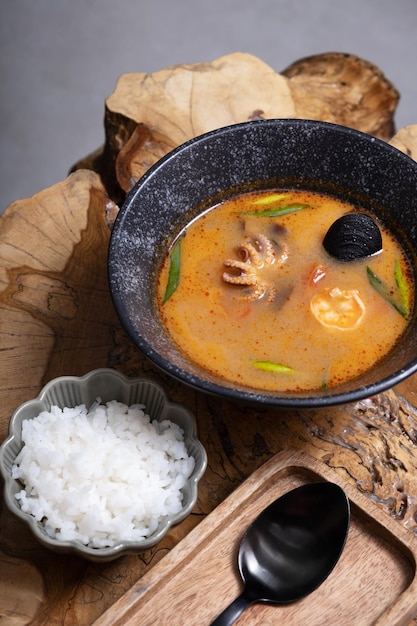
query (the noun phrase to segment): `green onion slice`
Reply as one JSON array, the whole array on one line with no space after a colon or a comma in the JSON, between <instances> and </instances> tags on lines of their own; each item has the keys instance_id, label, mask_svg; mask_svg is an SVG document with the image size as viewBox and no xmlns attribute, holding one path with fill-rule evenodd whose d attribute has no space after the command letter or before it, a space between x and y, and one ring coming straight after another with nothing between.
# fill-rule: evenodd
<instances>
[{"instance_id":1,"label":"green onion slice","mask_svg":"<svg viewBox=\"0 0 417 626\"><path fill-rule=\"evenodd\" d=\"M283 193L275 192L277 193L272 193L261 197L254 201L253 202L254 205L266 205L278 202L288 197L289 193Z\"/></svg>"},{"instance_id":2,"label":"green onion slice","mask_svg":"<svg viewBox=\"0 0 417 626\"><path fill-rule=\"evenodd\" d=\"M295 372L292 368L286 365L281 364L268 361L259 360L255 360L251 362L254 367L261 370L274 373L278 373L291 374Z\"/></svg>"},{"instance_id":3,"label":"green onion slice","mask_svg":"<svg viewBox=\"0 0 417 626\"><path fill-rule=\"evenodd\" d=\"M403 272L400 262L397 259L395 262L395 277L396 283L398 287L401 301L401 307L405 314L405 317L408 317L410 313L410 309L411 295L409 285Z\"/></svg>"},{"instance_id":4,"label":"green onion slice","mask_svg":"<svg viewBox=\"0 0 417 626\"><path fill-rule=\"evenodd\" d=\"M408 316L408 312L404 308L402 304L398 304L391 294L389 287L367 266L367 273L368 279L372 287L390 304L397 310L397 312L405 318Z\"/></svg>"},{"instance_id":5,"label":"green onion slice","mask_svg":"<svg viewBox=\"0 0 417 626\"><path fill-rule=\"evenodd\" d=\"M298 203L296 204L291 204L283 206L273 207L268 208L261 210L257 210L243 211L237 213L241 214L260 217L276 217L281 216L295 212L305 208L310 208L310 205Z\"/></svg>"},{"instance_id":6,"label":"green onion slice","mask_svg":"<svg viewBox=\"0 0 417 626\"><path fill-rule=\"evenodd\" d=\"M162 304L165 304L177 289L180 281L181 252L181 246L182 238L180 238L175 244L171 252L170 257L170 263L169 268L168 279L165 292L163 299Z\"/></svg>"}]
</instances>

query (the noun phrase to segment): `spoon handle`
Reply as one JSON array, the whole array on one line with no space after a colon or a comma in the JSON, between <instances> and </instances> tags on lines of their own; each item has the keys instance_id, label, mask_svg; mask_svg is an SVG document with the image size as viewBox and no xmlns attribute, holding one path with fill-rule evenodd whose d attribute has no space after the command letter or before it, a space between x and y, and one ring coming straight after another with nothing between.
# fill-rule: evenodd
<instances>
[{"instance_id":1,"label":"spoon handle","mask_svg":"<svg viewBox=\"0 0 417 626\"><path fill-rule=\"evenodd\" d=\"M211 626L231 626L234 622L239 616L253 601L248 598L243 591L242 594L237 597L211 624Z\"/></svg>"}]
</instances>

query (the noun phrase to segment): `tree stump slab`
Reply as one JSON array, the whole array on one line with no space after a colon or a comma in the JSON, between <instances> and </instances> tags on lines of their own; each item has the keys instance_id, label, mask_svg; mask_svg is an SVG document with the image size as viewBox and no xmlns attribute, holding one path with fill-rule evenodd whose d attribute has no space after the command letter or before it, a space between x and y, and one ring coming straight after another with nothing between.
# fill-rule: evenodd
<instances>
[{"instance_id":1,"label":"tree stump slab","mask_svg":"<svg viewBox=\"0 0 417 626\"><path fill-rule=\"evenodd\" d=\"M354 55L338 53L327 53L302 59L279 73L255 56L244 53L233 53L208 63L174 66L151 74L141 73L124 74L120 78L113 93L107 99L105 105L105 142L103 147L79 162L73 168L90 167L100 173L110 196L117 202L122 201L126 193L148 168L173 148L195 136L222 126L258 118L306 118L342 124L372 134L387 141L394 133L394 113L399 100L399 94L395 87L376 66Z\"/></svg>"}]
</instances>

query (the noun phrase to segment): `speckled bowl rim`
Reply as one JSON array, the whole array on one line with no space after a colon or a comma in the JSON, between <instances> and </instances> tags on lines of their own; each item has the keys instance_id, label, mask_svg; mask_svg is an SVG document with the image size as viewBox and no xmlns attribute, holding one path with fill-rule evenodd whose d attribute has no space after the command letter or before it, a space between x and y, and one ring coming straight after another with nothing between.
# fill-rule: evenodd
<instances>
[{"instance_id":1,"label":"speckled bowl rim","mask_svg":"<svg viewBox=\"0 0 417 626\"><path fill-rule=\"evenodd\" d=\"M100 367L80 377L74 376L62 376L49 381L42 389L36 398L23 403L14 411L9 424L9 434L0 447L0 471L5 482L4 489L5 503L12 514L24 521L42 545L57 552L73 552L89 560L99 562L112 560L126 554L134 554L148 549L160 542L172 526L177 524L190 514L196 503L198 494L198 484L207 467L207 455L202 443L198 440L196 420L190 411L182 405L170 402L163 388L152 380L143 378L130 378L115 370ZM195 466L184 490L185 506L178 514L167 517L153 534L141 542L129 541L122 541L113 546L105 548L94 548L84 545L77 541L60 541L48 536L39 522L31 515L22 511L14 495L23 488L20 482L13 479L11 475L11 468L18 452L22 448L21 431L22 420L37 416L41 410L50 410L51 405L55 403L54 398L59 397L61 389L66 389L66 396L73 402L65 406L90 405L99 395L104 402L114 399L130 405L148 399L151 405L150 410L147 405L144 410L151 415L151 419L168 419L179 424L184 430L184 438L188 453L195 457ZM111 397L112 386L124 391L119 397ZM107 387L111 396L104 397ZM102 393L92 393L96 387Z\"/></svg>"},{"instance_id":2,"label":"speckled bowl rim","mask_svg":"<svg viewBox=\"0 0 417 626\"><path fill-rule=\"evenodd\" d=\"M220 381L179 354L175 347L164 352L156 345L149 331L144 332L144 324L157 316L151 296L144 296L145 287L140 300L146 301L137 317L139 321L138 327L126 303L129 296L124 288L125 272L134 271L138 264L133 260L130 266L123 256L135 249L134 233L126 233L126 222L138 206L138 195L150 186L152 190L147 197L157 190L158 176L162 182L172 176L175 160L183 154L187 155L189 167L192 158L203 159L202 152L207 150L207 162L215 153L208 149L215 139L231 138L236 134L236 141L243 144L245 135L250 136L259 129L272 128L277 133L291 129L301 130L312 141L319 137L317 133L341 138L348 143L356 142L364 151L353 175L360 175L360 168L374 151L381 157L395 161L395 174L382 169L378 174L382 181L397 174L397 191L400 186L403 171L417 182L417 163L407 155L384 141L361 131L333 123L301 119L265 119L235 124L210 131L185 142L167 154L151 167L131 189L120 210L113 228L109 246L108 267L110 291L116 311L123 326L131 339L151 361L174 378L200 391L242 403L295 409L318 408L351 403L387 390L417 371L417 350L406 347L416 342L417 324L416 309L413 314L412 333L407 329L400 341L393 363L388 369L385 365L390 355L378 365L378 379L373 374L374 368L340 386L321 391L301 393L264 392L249 388L243 388L228 381ZM161 233L161 219L155 214L157 225L152 223L152 216L147 205L143 220L157 233ZM170 226L167 230L170 244L181 229L176 227L176 234ZM153 236L146 232L142 237L144 245L149 247ZM182 177L182 183L186 182L186 173L178 166L176 173ZM417 202L414 198L410 212L417 217ZM320 167L322 153L316 155L314 166ZM409 228L413 229L413 240L417 242L417 231L412 223ZM410 354L406 361L398 356L401 351ZM181 218L175 215L175 224L181 224ZM194 171L197 184L203 185ZM182 217L182 226L189 222ZM339 150L339 159L343 154L343 150ZM292 146L297 145L294 136ZM328 147L332 159L331 146ZM205 182L203 174L200 179ZM158 257L157 248L154 254ZM160 327L159 334L164 332ZM417 264L413 258L415 269Z\"/></svg>"}]
</instances>

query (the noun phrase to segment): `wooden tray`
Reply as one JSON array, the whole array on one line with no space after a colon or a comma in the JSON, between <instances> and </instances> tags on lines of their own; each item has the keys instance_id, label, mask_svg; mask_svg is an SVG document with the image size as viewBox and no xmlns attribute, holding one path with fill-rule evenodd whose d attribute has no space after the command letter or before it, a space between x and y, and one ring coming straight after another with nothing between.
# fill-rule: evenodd
<instances>
[{"instance_id":1,"label":"wooden tray","mask_svg":"<svg viewBox=\"0 0 417 626\"><path fill-rule=\"evenodd\" d=\"M273 457L250 477L162 560L95 622L95 626L115 626L129 624L144 626L162 626L207 625L241 592L242 586L236 565L238 545L245 529L264 507L285 492L301 484L321 479L332 481L344 488L351 502L351 522L348 539L342 557L329 577L316 591L301 601L288 605L257 604L251 606L235 623L266 626L273 624L321 626L326 623L335 626L394 626L407 625L417 613L417 578L416 573L417 541L375 505L349 485L343 484L339 476L323 464L303 453L295 452L283 452Z\"/></svg>"}]
</instances>

